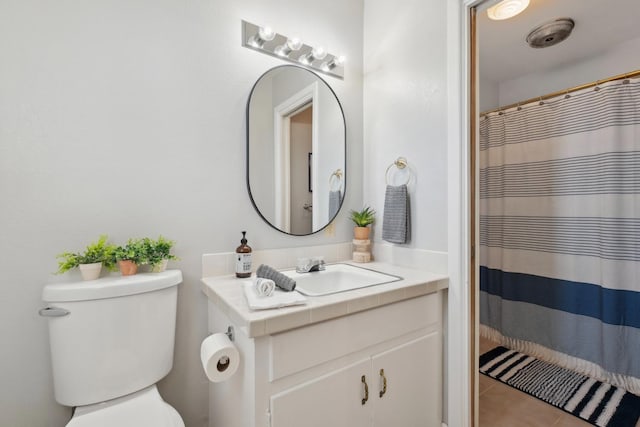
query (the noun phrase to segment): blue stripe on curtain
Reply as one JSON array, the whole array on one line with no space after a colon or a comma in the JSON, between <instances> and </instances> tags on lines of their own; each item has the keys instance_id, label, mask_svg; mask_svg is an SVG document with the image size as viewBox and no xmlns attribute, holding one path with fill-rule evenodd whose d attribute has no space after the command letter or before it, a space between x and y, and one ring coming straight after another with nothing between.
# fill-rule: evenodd
<instances>
[{"instance_id":1,"label":"blue stripe on curtain","mask_svg":"<svg viewBox=\"0 0 640 427\"><path fill-rule=\"evenodd\" d=\"M480 289L490 294L499 296L507 300L525 302L598 319L605 323L640 328L640 292L622 290L608 289L597 285L550 278L521 273L507 272L480 266Z\"/></svg>"}]
</instances>

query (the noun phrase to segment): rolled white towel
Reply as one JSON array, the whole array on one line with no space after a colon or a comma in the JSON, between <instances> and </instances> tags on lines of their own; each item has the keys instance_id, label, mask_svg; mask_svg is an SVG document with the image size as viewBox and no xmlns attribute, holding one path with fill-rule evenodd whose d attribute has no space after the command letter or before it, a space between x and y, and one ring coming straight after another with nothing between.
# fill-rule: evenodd
<instances>
[{"instance_id":1,"label":"rolled white towel","mask_svg":"<svg viewBox=\"0 0 640 427\"><path fill-rule=\"evenodd\" d=\"M254 280L254 285L257 295L261 297L267 297L271 296L274 292L276 286L274 281L269 279L256 277Z\"/></svg>"}]
</instances>

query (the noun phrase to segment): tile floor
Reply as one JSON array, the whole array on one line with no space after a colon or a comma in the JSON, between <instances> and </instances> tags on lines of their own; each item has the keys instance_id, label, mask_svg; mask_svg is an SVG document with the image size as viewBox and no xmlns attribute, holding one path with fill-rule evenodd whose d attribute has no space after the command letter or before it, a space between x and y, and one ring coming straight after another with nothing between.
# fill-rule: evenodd
<instances>
[{"instance_id":1,"label":"tile floor","mask_svg":"<svg viewBox=\"0 0 640 427\"><path fill-rule=\"evenodd\" d=\"M513 388L503 384L484 375L479 375L479 413L480 427L588 427L592 425L578 418ZM499 345L487 339L480 338L480 355ZM640 422L635 426L640 427Z\"/></svg>"}]
</instances>

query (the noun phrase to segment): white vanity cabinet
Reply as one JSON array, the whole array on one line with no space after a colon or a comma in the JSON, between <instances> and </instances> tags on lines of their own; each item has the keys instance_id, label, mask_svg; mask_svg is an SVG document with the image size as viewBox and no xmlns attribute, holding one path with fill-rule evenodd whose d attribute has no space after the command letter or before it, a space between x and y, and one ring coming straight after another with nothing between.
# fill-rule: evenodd
<instances>
[{"instance_id":1,"label":"white vanity cabinet","mask_svg":"<svg viewBox=\"0 0 640 427\"><path fill-rule=\"evenodd\" d=\"M243 304L242 296L225 298L224 291L213 293L213 282L209 281L209 328L211 332L222 332L232 325L235 330L235 343L241 355L241 364L237 373L225 383L210 383L210 427L390 427L441 427L442 416L442 304L446 278L427 285L395 283L356 293L344 293L345 302L336 295L324 300L315 298L307 307L285 309L287 320L277 316L278 312L251 312L250 318L233 304ZM301 326L294 326L299 318Z\"/></svg>"},{"instance_id":2,"label":"white vanity cabinet","mask_svg":"<svg viewBox=\"0 0 640 427\"><path fill-rule=\"evenodd\" d=\"M440 335L434 332L324 375L305 382L272 396L270 402L271 422L274 427L305 427L344 426L354 427L389 426L440 426L440 375L438 350Z\"/></svg>"}]
</instances>

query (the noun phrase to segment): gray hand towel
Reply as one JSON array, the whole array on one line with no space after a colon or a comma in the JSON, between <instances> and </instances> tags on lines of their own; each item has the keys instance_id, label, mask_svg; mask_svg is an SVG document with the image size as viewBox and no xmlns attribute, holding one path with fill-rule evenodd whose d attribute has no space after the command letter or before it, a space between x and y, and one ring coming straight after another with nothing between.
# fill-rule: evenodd
<instances>
[{"instance_id":1,"label":"gray hand towel","mask_svg":"<svg viewBox=\"0 0 640 427\"><path fill-rule=\"evenodd\" d=\"M256 276L260 278L264 278L269 279L274 281L275 285L282 289L286 291L293 291L296 286L295 280L277 271L271 267L263 264L261 264L256 271Z\"/></svg>"},{"instance_id":2,"label":"gray hand towel","mask_svg":"<svg viewBox=\"0 0 640 427\"><path fill-rule=\"evenodd\" d=\"M382 239L388 242L402 244L407 243L410 237L410 212L407 185L393 186L387 185L386 190L384 208L382 231Z\"/></svg>"},{"instance_id":3,"label":"gray hand towel","mask_svg":"<svg viewBox=\"0 0 640 427\"><path fill-rule=\"evenodd\" d=\"M340 189L337 191L329 191L329 214L328 216L329 220L333 219L337 213L340 207L342 198Z\"/></svg>"}]
</instances>

